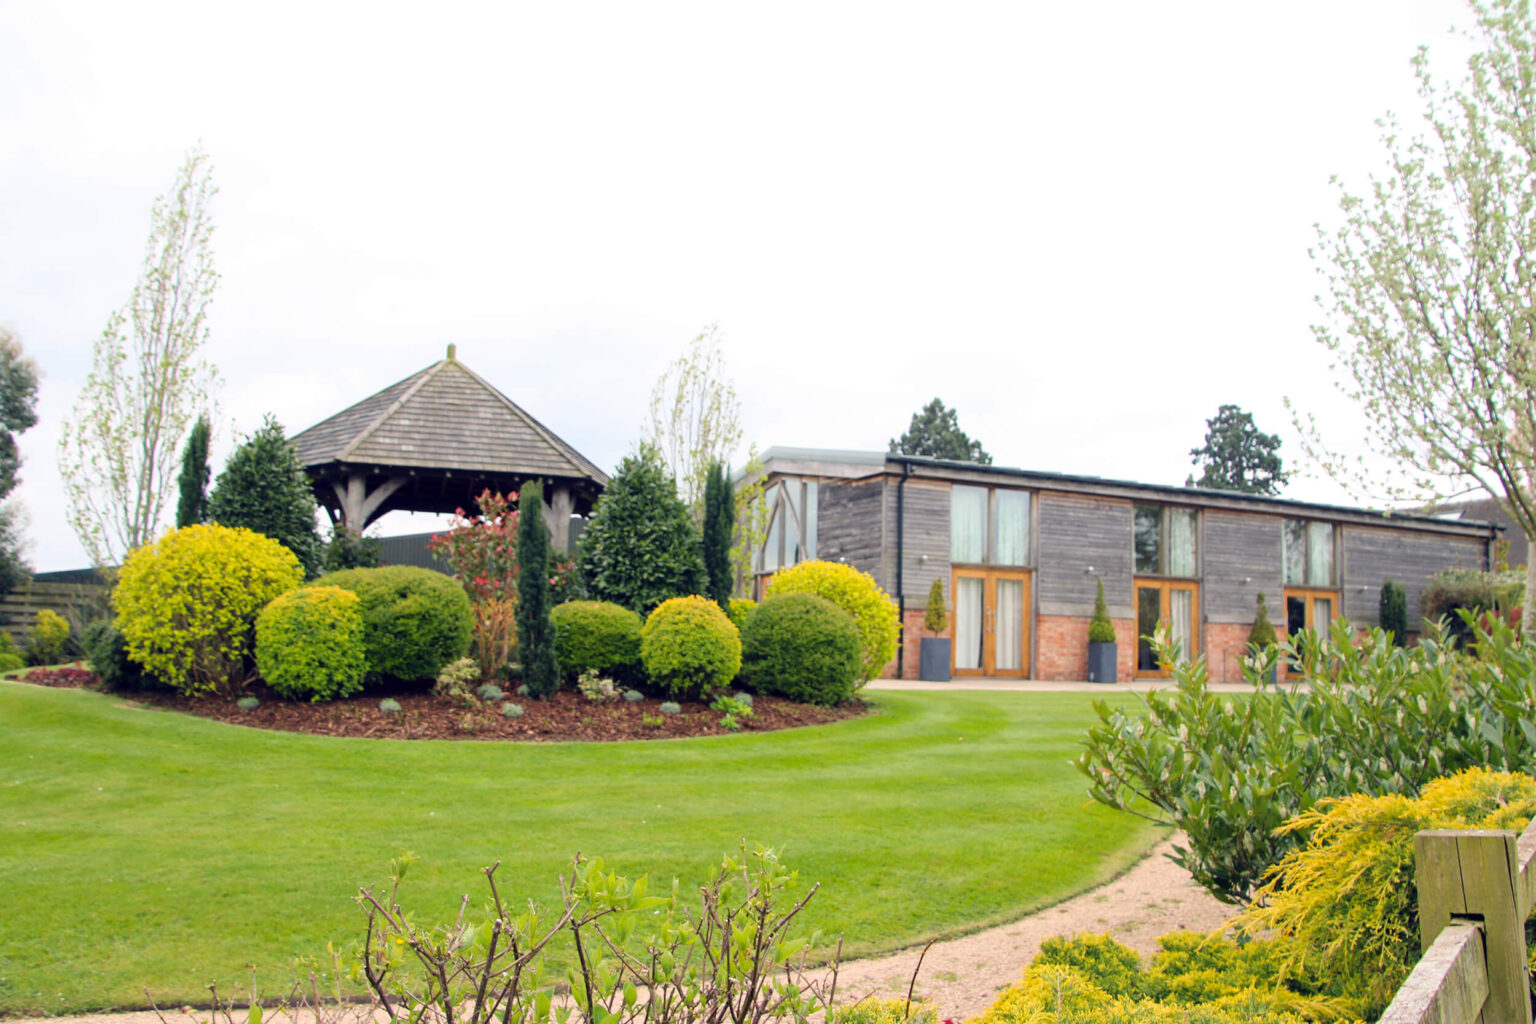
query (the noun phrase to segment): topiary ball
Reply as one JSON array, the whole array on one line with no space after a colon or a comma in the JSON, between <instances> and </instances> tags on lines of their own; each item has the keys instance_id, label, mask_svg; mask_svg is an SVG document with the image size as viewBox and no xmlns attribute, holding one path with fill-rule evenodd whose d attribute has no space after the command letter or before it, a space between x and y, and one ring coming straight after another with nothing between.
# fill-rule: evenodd
<instances>
[{"instance_id":1,"label":"topiary ball","mask_svg":"<svg viewBox=\"0 0 1536 1024\"><path fill-rule=\"evenodd\" d=\"M811 593L831 601L852 616L857 626L861 645L860 682L875 678L894 657L900 629L896 605L871 576L845 564L814 560L800 563L775 575L768 587L767 597L796 593Z\"/></svg>"},{"instance_id":2,"label":"topiary ball","mask_svg":"<svg viewBox=\"0 0 1536 1024\"><path fill-rule=\"evenodd\" d=\"M366 667L361 603L356 594L335 586L303 587L272 599L257 620L256 662L261 675L275 692L287 698L319 701L348 696L362 689Z\"/></svg>"},{"instance_id":3,"label":"topiary ball","mask_svg":"<svg viewBox=\"0 0 1536 1024\"><path fill-rule=\"evenodd\" d=\"M458 582L440 573L408 565L344 570L323 575L317 583L345 588L361 599L368 675L373 678L387 676L405 680L436 678L444 666L466 654L474 617L467 593Z\"/></svg>"},{"instance_id":4,"label":"topiary ball","mask_svg":"<svg viewBox=\"0 0 1536 1024\"><path fill-rule=\"evenodd\" d=\"M572 681L590 670L605 676L631 677L639 664L642 621L637 613L614 603L597 601L573 601L554 607L550 616L554 628L556 653L559 666Z\"/></svg>"},{"instance_id":5,"label":"topiary ball","mask_svg":"<svg viewBox=\"0 0 1536 1024\"><path fill-rule=\"evenodd\" d=\"M742 675L744 682L755 690L802 703L833 705L849 699L858 687L862 661L858 630L853 617L831 602L813 594L793 593L770 597L752 612L742 633Z\"/></svg>"},{"instance_id":6,"label":"topiary ball","mask_svg":"<svg viewBox=\"0 0 1536 1024\"><path fill-rule=\"evenodd\" d=\"M651 680L669 695L707 698L714 691L729 685L741 667L741 644L738 631L717 604L699 595L669 599L658 606L647 619L641 634L641 657L644 668Z\"/></svg>"}]
</instances>

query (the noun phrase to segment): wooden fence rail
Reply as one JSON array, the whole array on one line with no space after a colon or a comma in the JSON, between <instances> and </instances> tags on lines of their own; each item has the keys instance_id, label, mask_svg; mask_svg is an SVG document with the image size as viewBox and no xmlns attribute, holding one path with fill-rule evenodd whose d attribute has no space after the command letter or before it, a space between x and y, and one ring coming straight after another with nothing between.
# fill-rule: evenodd
<instances>
[{"instance_id":1,"label":"wooden fence rail","mask_svg":"<svg viewBox=\"0 0 1536 1024\"><path fill-rule=\"evenodd\" d=\"M1426 830L1415 836L1415 860L1423 956L1380 1020L1386 1024L1533 1024L1524 925L1536 900L1536 825L1535 821L1518 837L1510 830Z\"/></svg>"}]
</instances>

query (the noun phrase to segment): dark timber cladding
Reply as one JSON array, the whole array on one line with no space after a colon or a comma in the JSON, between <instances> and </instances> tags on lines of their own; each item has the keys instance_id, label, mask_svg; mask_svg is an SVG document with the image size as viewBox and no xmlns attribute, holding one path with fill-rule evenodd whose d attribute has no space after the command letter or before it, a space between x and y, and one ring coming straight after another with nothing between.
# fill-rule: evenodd
<instances>
[{"instance_id":1,"label":"dark timber cladding","mask_svg":"<svg viewBox=\"0 0 1536 1024\"><path fill-rule=\"evenodd\" d=\"M908 479L903 488L904 527L902 534L901 589L907 597L906 607L924 609L932 582L936 577L943 580L946 599L950 598L950 487L930 481ZM885 588L893 597L897 597L894 568L897 564L896 493L901 484L898 477L887 481L888 499L886 505L889 519L885 531L885 563L893 569Z\"/></svg>"},{"instance_id":2,"label":"dark timber cladding","mask_svg":"<svg viewBox=\"0 0 1536 1024\"><path fill-rule=\"evenodd\" d=\"M1344 531L1344 571L1345 597L1350 620L1363 625L1379 625L1379 598L1382 585L1388 577L1404 586L1409 622L1417 622L1424 582L1435 573L1452 568L1483 569L1483 544L1473 539L1428 537L1387 530L1351 527Z\"/></svg>"},{"instance_id":3,"label":"dark timber cladding","mask_svg":"<svg viewBox=\"0 0 1536 1024\"><path fill-rule=\"evenodd\" d=\"M313 483L317 498L335 520L357 531L393 508L442 514L473 507L474 498L487 489L511 495L530 479L545 482L546 514L558 548L564 549L569 516L588 512L606 484L607 476L576 450L455 358L454 346L448 346L448 357L382 390L295 436L293 444Z\"/></svg>"},{"instance_id":4,"label":"dark timber cladding","mask_svg":"<svg viewBox=\"0 0 1536 1024\"><path fill-rule=\"evenodd\" d=\"M878 478L873 481L823 484L819 491L818 556L829 561L843 561L871 575L884 586L880 531L869 527L869 523L880 523L883 497L883 480Z\"/></svg>"},{"instance_id":5,"label":"dark timber cladding","mask_svg":"<svg viewBox=\"0 0 1536 1024\"><path fill-rule=\"evenodd\" d=\"M1202 565L1207 621L1239 624L1252 622L1256 614L1258 594L1263 593L1272 618L1282 607L1283 567L1282 517L1211 510L1204 514Z\"/></svg>"},{"instance_id":6,"label":"dark timber cladding","mask_svg":"<svg viewBox=\"0 0 1536 1024\"><path fill-rule=\"evenodd\" d=\"M1091 496L1046 492L1039 496L1040 517L1039 570L1039 612L1050 615L1091 615L1099 581L1103 580L1106 603L1112 616L1129 617L1132 613L1131 553L1132 505Z\"/></svg>"}]
</instances>

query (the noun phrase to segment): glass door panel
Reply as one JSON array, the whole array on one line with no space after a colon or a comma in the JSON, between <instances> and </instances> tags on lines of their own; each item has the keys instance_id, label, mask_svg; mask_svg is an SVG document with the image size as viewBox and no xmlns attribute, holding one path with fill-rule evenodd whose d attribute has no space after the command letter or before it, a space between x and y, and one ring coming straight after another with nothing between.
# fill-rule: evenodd
<instances>
[{"instance_id":1,"label":"glass door panel","mask_svg":"<svg viewBox=\"0 0 1536 1024\"><path fill-rule=\"evenodd\" d=\"M1161 617L1162 601L1161 588L1157 585L1144 586L1138 585L1136 589L1137 597L1137 673L1157 673L1159 669L1155 653L1148 638L1155 633Z\"/></svg>"},{"instance_id":2,"label":"glass door panel","mask_svg":"<svg viewBox=\"0 0 1536 1024\"><path fill-rule=\"evenodd\" d=\"M1139 676L1167 676L1170 668L1158 661L1156 653L1148 638L1166 624L1171 639L1177 646L1180 660L1191 660L1199 655L1198 610L1198 584L1193 582L1137 579L1135 583L1138 634L1136 671Z\"/></svg>"},{"instance_id":3,"label":"glass door panel","mask_svg":"<svg viewBox=\"0 0 1536 1024\"><path fill-rule=\"evenodd\" d=\"M1338 604L1339 593L1329 590L1285 588L1286 625L1289 638L1294 640L1301 631L1309 629L1325 636L1331 627ZM1300 673L1287 667L1286 678L1300 678Z\"/></svg>"},{"instance_id":4,"label":"glass door panel","mask_svg":"<svg viewBox=\"0 0 1536 1024\"><path fill-rule=\"evenodd\" d=\"M1029 573L1017 570L959 569L954 571L952 585L956 606L952 674L964 676L998 675L1021 677L1028 671Z\"/></svg>"},{"instance_id":5,"label":"glass door panel","mask_svg":"<svg viewBox=\"0 0 1536 1024\"><path fill-rule=\"evenodd\" d=\"M1332 598L1314 597L1313 605L1312 627L1320 633L1325 633L1331 628L1332 614Z\"/></svg>"},{"instance_id":6,"label":"glass door panel","mask_svg":"<svg viewBox=\"0 0 1536 1024\"><path fill-rule=\"evenodd\" d=\"M954 654L954 671L980 673L984 666L985 578L981 575L962 575L957 572L952 591L955 597Z\"/></svg>"},{"instance_id":7,"label":"glass door panel","mask_svg":"<svg viewBox=\"0 0 1536 1024\"><path fill-rule=\"evenodd\" d=\"M994 671L1000 674L1007 673L1012 674L1021 673L1024 667L1022 659L1023 649L1023 602L1024 584L1022 579L998 578L995 582L996 607L994 632Z\"/></svg>"}]
</instances>

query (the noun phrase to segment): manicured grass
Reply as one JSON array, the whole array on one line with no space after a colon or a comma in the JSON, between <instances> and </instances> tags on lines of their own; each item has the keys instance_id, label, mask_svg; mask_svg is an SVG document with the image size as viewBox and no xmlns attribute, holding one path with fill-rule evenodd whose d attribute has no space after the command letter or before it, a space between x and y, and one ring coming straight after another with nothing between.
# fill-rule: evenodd
<instances>
[{"instance_id":1,"label":"manicured grass","mask_svg":"<svg viewBox=\"0 0 1536 1024\"><path fill-rule=\"evenodd\" d=\"M600 856L621 871L694 881L741 836L779 847L804 880L823 884L807 911L812 925L848 936L844 953L865 954L1006 920L1100 882L1140 856L1158 836L1137 819L1090 804L1070 760L1092 715L1089 695L937 692L875 694L877 715L805 730L695 740L597 745L343 740L249 730L132 706L113 695L0 684L0 1016L143 1005L146 986L161 1004L206 999L206 983L247 986L252 963L267 986L282 986L291 957L359 943L361 912L349 901L361 884L382 880L390 857L407 848L423 858L407 879L404 904L447 918L466 890L482 901L481 867L500 859L499 882L517 896L550 900L556 875L574 851Z\"/></svg>"}]
</instances>

